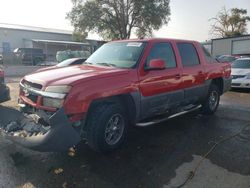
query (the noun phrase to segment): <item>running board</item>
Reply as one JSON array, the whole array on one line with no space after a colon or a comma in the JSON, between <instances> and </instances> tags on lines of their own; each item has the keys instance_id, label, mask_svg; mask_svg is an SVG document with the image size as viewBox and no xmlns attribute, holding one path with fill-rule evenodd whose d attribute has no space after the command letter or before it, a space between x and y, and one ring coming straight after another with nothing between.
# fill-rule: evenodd
<instances>
[{"instance_id":1,"label":"running board","mask_svg":"<svg viewBox=\"0 0 250 188\"><path fill-rule=\"evenodd\" d=\"M141 127L145 127L150 126L156 124L158 124L170 119L177 117L181 115L183 115L187 113L192 112L200 108L202 106L200 105L198 106L197 106L191 109L180 112L176 114L174 114L170 116L160 119L156 119L151 121L138 123L137 122L136 126Z\"/></svg>"}]
</instances>

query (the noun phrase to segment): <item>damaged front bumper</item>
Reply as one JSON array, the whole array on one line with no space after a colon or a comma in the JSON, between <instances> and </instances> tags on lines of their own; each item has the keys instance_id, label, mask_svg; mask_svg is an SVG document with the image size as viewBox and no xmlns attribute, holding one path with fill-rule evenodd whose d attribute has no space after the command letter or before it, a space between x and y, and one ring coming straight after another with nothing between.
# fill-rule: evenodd
<instances>
[{"instance_id":1,"label":"damaged front bumper","mask_svg":"<svg viewBox=\"0 0 250 188\"><path fill-rule=\"evenodd\" d=\"M24 126L29 126L27 125L20 125L11 130L7 130L7 127L2 127L4 137L24 147L34 150L44 152L55 152L66 151L71 147L79 143L81 139L80 135L77 131L72 125L69 121L65 113L63 107L54 114L49 118L49 124L46 128L41 131L37 131L30 132L25 130Z\"/></svg>"}]
</instances>

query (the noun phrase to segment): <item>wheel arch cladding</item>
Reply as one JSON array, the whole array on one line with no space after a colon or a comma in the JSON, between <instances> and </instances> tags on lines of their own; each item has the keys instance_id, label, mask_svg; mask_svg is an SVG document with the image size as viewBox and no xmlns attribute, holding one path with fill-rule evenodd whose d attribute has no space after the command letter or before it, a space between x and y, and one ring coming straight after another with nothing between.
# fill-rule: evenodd
<instances>
[{"instance_id":1,"label":"wheel arch cladding","mask_svg":"<svg viewBox=\"0 0 250 188\"><path fill-rule=\"evenodd\" d=\"M121 105L124 109L127 115L128 115L128 119L130 124L135 124L136 121L139 116L139 111L140 101L138 97L139 97L139 93L135 92L137 93L129 93L112 96L103 98L97 99L92 102L91 101L90 107L87 114L87 118L88 120L88 116L93 109L99 105L104 103L109 104L117 103Z\"/></svg>"},{"instance_id":2,"label":"wheel arch cladding","mask_svg":"<svg viewBox=\"0 0 250 188\"><path fill-rule=\"evenodd\" d=\"M223 82L223 78L219 77L221 78L217 78L213 79L211 84L213 84L217 86L219 90L221 96L223 93L223 89L224 87Z\"/></svg>"}]
</instances>

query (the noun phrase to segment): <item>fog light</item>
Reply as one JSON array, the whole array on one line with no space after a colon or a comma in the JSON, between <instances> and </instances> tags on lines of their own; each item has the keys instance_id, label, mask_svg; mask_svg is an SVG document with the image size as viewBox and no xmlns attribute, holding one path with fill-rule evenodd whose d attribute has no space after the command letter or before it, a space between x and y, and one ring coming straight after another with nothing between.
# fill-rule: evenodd
<instances>
[{"instance_id":1,"label":"fog light","mask_svg":"<svg viewBox=\"0 0 250 188\"><path fill-rule=\"evenodd\" d=\"M62 107L64 100L62 99L57 99L44 97L43 100L43 106L55 108L59 108Z\"/></svg>"}]
</instances>

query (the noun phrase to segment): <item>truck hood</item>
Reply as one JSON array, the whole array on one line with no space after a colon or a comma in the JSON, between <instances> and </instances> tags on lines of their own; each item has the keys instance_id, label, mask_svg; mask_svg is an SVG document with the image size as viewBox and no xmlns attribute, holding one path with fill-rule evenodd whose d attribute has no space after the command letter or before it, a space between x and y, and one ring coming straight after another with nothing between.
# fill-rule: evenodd
<instances>
[{"instance_id":1,"label":"truck hood","mask_svg":"<svg viewBox=\"0 0 250 188\"><path fill-rule=\"evenodd\" d=\"M35 72L24 77L24 79L30 82L40 84L44 86L53 85L72 85L77 82L81 81L82 79L86 80L93 79L102 78L108 76L113 76L121 74L125 74L129 72L129 70L127 69L121 69L113 67L100 66L84 65L78 65L74 66L66 67L55 68L47 70L43 70Z\"/></svg>"},{"instance_id":2,"label":"truck hood","mask_svg":"<svg viewBox=\"0 0 250 188\"><path fill-rule=\"evenodd\" d=\"M231 75L245 75L250 74L250 69L244 69L236 68L232 68L232 72Z\"/></svg>"}]
</instances>

